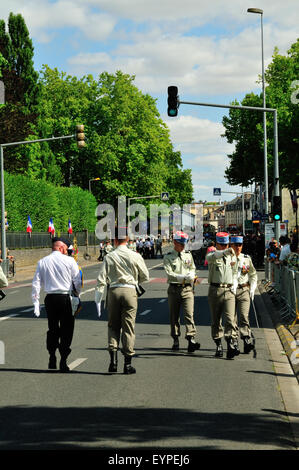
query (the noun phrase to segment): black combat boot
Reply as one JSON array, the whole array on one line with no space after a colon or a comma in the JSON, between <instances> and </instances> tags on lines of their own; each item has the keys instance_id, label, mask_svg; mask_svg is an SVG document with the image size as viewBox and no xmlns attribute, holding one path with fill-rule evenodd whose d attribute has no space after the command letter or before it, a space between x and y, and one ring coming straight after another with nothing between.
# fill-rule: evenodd
<instances>
[{"instance_id":1,"label":"black combat boot","mask_svg":"<svg viewBox=\"0 0 299 470\"><path fill-rule=\"evenodd\" d=\"M215 358L216 357L223 357L223 349L221 341L221 339L220 338L215 340L216 346Z\"/></svg>"},{"instance_id":2,"label":"black combat boot","mask_svg":"<svg viewBox=\"0 0 299 470\"><path fill-rule=\"evenodd\" d=\"M200 345L197 341L196 343L193 337L189 337L187 338L188 340L188 352L191 353L192 353L200 348Z\"/></svg>"},{"instance_id":3,"label":"black combat boot","mask_svg":"<svg viewBox=\"0 0 299 470\"><path fill-rule=\"evenodd\" d=\"M240 354L240 352L237 339L234 339L230 337L231 338L227 339L227 359L232 359L236 356Z\"/></svg>"},{"instance_id":4,"label":"black combat boot","mask_svg":"<svg viewBox=\"0 0 299 470\"><path fill-rule=\"evenodd\" d=\"M118 364L117 357L117 351L109 351L110 356L111 360L109 367L108 372L117 372L117 362Z\"/></svg>"},{"instance_id":5,"label":"black combat boot","mask_svg":"<svg viewBox=\"0 0 299 470\"><path fill-rule=\"evenodd\" d=\"M173 344L172 349L174 351L179 350L179 341L178 336L174 336L173 340Z\"/></svg>"},{"instance_id":6,"label":"black combat boot","mask_svg":"<svg viewBox=\"0 0 299 470\"><path fill-rule=\"evenodd\" d=\"M255 347L253 338L249 336L245 336L247 337L243 337L244 345L244 354L249 354Z\"/></svg>"},{"instance_id":7,"label":"black combat boot","mask_svg":"<svg viewBox=\"0 0 299 470\"><path fill-rule=\"evenodd\" d=\"M136 372L136 370L131 364L132 357L130 356L125 356L124 365L124 374L128 375L131 374L135 374Z\"/></svg>"}]
</instances>

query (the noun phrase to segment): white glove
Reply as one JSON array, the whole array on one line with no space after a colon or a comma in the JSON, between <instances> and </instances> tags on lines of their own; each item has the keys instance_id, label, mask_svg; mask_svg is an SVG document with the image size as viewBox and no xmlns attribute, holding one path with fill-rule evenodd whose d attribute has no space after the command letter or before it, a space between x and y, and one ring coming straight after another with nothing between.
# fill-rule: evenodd
<instances>
[{"instance_id":1,"label":"white glove","mask_svg":"<svg viewBox=\"0 0 299 470\"><path fill-rule=\"evenodd\" d=\"M235 253L233 249L233 248L230 247L226 249L225 248L224 253L225 255L229 255L233 256Z\"/></svg>"},{"instance_id":2,"label":"white glove","mask_svg":"<svg viewBox=\"0 0 299 470\"><path fill-rule=\"evenodd\" d=\"M255 290L257 285L256 283L252 283L251 285L250 283L250 297L253 301L254 300Z\"/></svg>"},{"instance_id":3,"label":"white glove","mask_svg":"<svg viewBox=\"0 0 299 470\"><path fill-rule=\"evenodd\" d=\"M103 295L103 293L102 293L97 290L95 290L95 300L96 306L98 317L99 319L101 316L101 303Z\"/></svg>"},{"instance_id":4,"label":"white glove","mask_svg":"<svg viewBox=\"0 0 299 470\"><path fill-rule=\"evenodd\" d=\"M39 317L40 315L40 305L38 301L34 303L34 313L35 317Z\"/></svg>"},{"instance_id":5,"label":"white glove","mask_svg":"<svg viewBox=\"0 0 299 470\"><path fill-rule=\"evenodd\" d=\"M96 306L98 318L102 317L101 316L101 302L97 303L96 302Z\"/></svg>"},{"instance_id":6,"label":"white glove","mask_svg":"<svg viewBox=\"0 0 299 470\"><path fill-rule=\"evenodd\" d=\"M190 272L185 276L185 280L188 282L193 282L195 277L195 273L196 272L192 271Z\"/></svg>"},{"instance_id":7,"label":"white glove","mask_svg":"<svg viewBox=\"0 0 299 470\"><path fill-rule=\"evenodd\" d=\"M185 280L185 276L180 274L176 275L176 276L178 283L183 284L183 283Z\"/></svg>"},{"instance_id":8,"label":"white glove","mask_svg":"<svg viewBox=\"0 0 299 470\"><path fill-rule=\"evenodd\" d=\"M216 250L212 252L217 260L218 259L219 259L223 257L224 255L226 250Z\"/></svg>"}]
</instances>

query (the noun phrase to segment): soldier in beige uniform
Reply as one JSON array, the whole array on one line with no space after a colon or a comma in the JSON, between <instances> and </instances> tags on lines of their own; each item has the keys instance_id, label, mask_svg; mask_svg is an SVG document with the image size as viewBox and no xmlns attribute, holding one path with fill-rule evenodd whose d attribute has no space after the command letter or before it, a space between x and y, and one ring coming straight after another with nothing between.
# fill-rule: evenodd
<instances>
[{"instance_id":1,"label":"soldier in beige uniform","mask_svg":"<svg viewBox=\"0 0 299 470\"><path fill-rule=\"evenodd\" d=\"M196 275L195 270L195 266L191 252L185 251L185 245L188 239L188 235L183 232L177 232L174 236L174 250L164 256L164 268L166 272L169 284L168 291L168 298L170 317L171 335L174 340L172 350L179 350L180 322L180 312L181 306L183 310L186 332L185 336L188 341L188 352L193 352L200 348L200 344L195 342L196 328L194 322L194 293L193 288Z\"/></svg>"},{"instance_id":2,"label":"soldier in beige uniform","mask_svg":"<svg viewBox=\"0 0 299 470\"><path fill-rule=\"evenodd\" d=\"M132 374L137 371L131 364L131 360L135 353L134 349L135 339L135 322L137 310L137 294L136 287L138 284L149 280L149 273L141 255L131 250L127 247L128 237L124 239L115 239L114 243L116 247L113 251L106 255L104 261L101 266L97 281L97 285L95 291L95 300L99 317L101 314L101 303L104 293L105 287L109 286L107 297L108 321L108 347L111 361L109 367L109 372L117 372L117 352L121 338L122 348L122 352L124 356L124 374Z\"/></svg>"},{"instance_id":3,"label":"soldier in beige uniform","mask_svg":"<svg viewBox=\"0 0 299 470\"><path fill-rule=\"evenodd\" d=\"M237 258L237 264L238 270L237 274L238 284L236 295L236 316L239 310L240 331L240 335L244 342L244 353L247 354L254 349L254 339L249 322L250 299L254 300L254 295L257 284L257 273L254 267L250 256L242 253L243 243L243 236L232 236L230 242Z\"/></svg>"},{"instance_id":4,"label":"soldier in beige uniform","mask_svg":"<svg viewBox=\"0 0 299 470\"><path fill-rule=\"evenodd\" d=\"M216 250L209 253L206 257L209 271L208 279L209 285L208 300L211 313L211 331L212 337L216 344L216 357L223 357L223 350L221 340L223 333L227 344L227 359L232 359L239 354L237 325L235 319L235 297L237 285L237 268L236 259L233 249L229 247L229 235L225 232L220 232L216 234ZM224 321L224 330L222 324L222 317Z\"/></svg>"}]
</instances>

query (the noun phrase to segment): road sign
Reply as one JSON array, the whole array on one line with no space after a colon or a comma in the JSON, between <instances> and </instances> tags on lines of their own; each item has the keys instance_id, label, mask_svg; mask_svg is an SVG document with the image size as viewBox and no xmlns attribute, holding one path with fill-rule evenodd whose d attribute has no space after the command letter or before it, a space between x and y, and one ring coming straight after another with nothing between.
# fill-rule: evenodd
<instances>
[{"instance_id":1,"label":"road sign","mask_svg":"<svg viewBox=\"0 0 299 470\"><path fill-rule=\"evenodd\" d=\"M252 220L261 220L261 216L262 217L260 213L261 212L259 212L256 210L252 210Z\"/></svg>"},{"instance_id":2,"label":"road sign","mask_svg":"<svg viewBox=\"0 0 299 470\"><path fill-rule=\"evenodd\" d=\"M167 192L162 192L161 195L161 200L166 201L170 200L169 199L169 193Z\"/></svg>"},{"instance_id":3,"label":"road sign","mask_svg":"<svg viewBox=\"0 0 299 470\"><path fill-rule=\"evenodd\" d=\"M213 188L213 195L216 196L221 196L221 188Z\"/></svg>"}]
</instances>

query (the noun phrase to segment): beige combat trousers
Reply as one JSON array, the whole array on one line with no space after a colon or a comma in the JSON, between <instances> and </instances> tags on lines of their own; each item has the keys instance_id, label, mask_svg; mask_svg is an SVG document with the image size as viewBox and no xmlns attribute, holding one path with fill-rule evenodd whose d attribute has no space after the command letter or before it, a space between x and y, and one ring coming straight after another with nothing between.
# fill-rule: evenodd
<instances>
[{"instance_id":1,"label":"beige combat trousers","mask_svg":"<svg viewBox=\"0 0 299 470\"><path fill-rule=\"evenodd\" d=\"M239 314L239 325L240 335L242 339L246 336L251 336L251 331L249 321L250 302L250 298L249 287L245 286L247 287L242 287L237 289L236 300L236 318L235 320L238 324L238 312Z\"/></svg>"},{"instance_id":2,"label":"beige combat trousers","mask_svg":"<svg viewBox=\"0 0 299 470\"><path fill-rule=\"evenodd\" d=\"M121 340L122 347L121 351L126 356L133 356L135 353L134 349L135 339L135 322L138 303L137 298L137 294L135 288L119 287L114 288L109 288L107 298L108 320L108 351L117 351Z\"/></svg>"},{"instance_id":3,"label":"beige combat trousers","mask_svg":"<svg viewBox=\"0 0 299 470\"><path fill-rule=\"evenodd\" d=\"M168 288L168 300L170 319L171 335L174 339L175 336L180 336L180 312L181 306L183 314L186 332L185 337L194 337L196 333L196 328L194 322L194 295L192 286L188 286L184 287L180 285L172 285L170 284Z\"/></svg>"},{"instance_id":4,"label":"beige combat trousers","mask_svg":"<svg viewBox=\"0 0 299 470\"><path fill-rule=\"evenodd\" d=\"M235 305L236 303L235 296L228 287L218 287L209 285L208 299L211 315L211 333L213 340L222 338L224 333L225 339L231 338L237 338L237 327L235 317ZM224 328L222 323L223 318Z\"/></svg>"}]
</instances>

